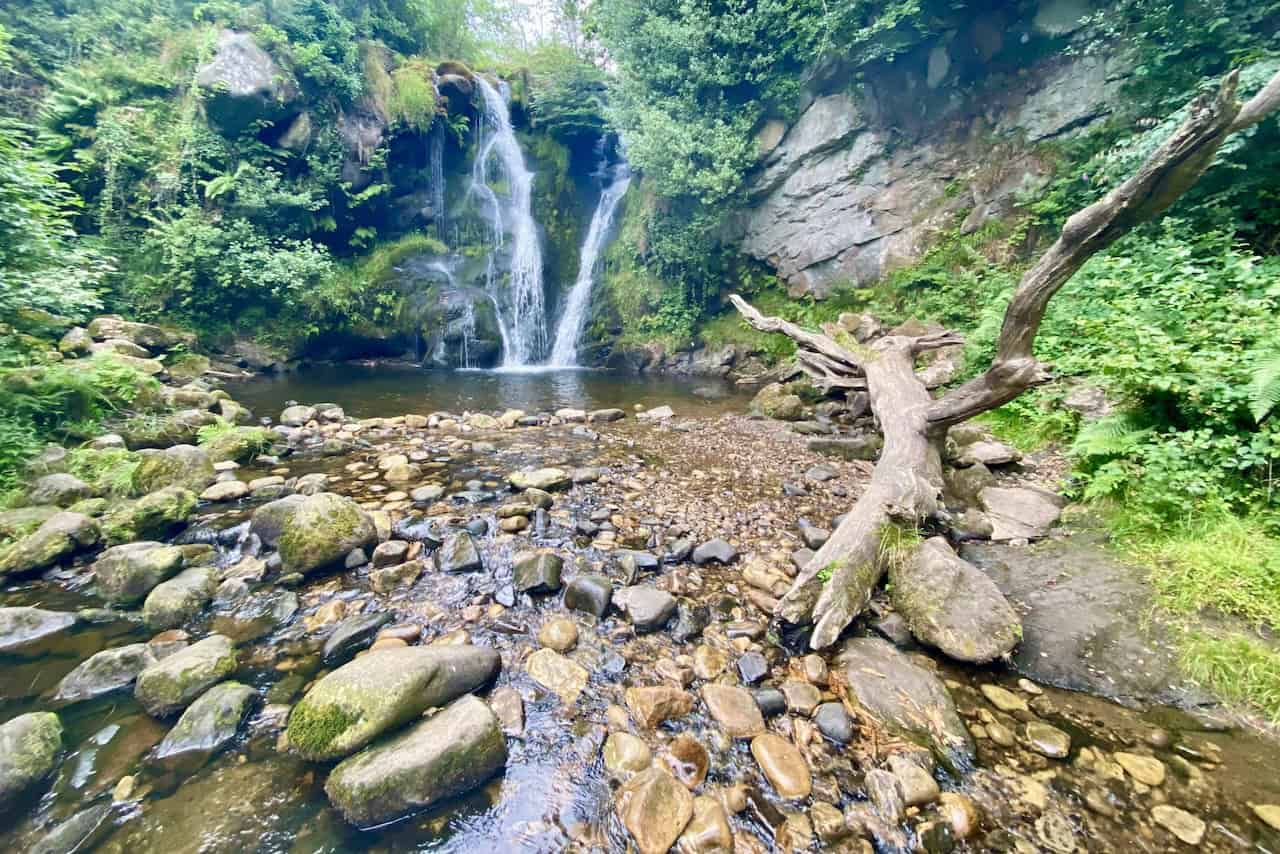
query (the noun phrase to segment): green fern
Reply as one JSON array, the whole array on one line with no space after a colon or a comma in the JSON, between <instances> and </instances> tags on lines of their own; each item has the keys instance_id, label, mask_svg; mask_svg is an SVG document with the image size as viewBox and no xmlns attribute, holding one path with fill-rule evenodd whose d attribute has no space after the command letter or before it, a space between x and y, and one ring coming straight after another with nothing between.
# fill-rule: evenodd
<instances>
[{"instance_id":1,"label":"green fern","mask_svg":"<svg viewBox=\"0 0 1280 854\"><path fill-rule=\"evenodd\" d=\"M1249 396L1251 412L1256 422L1260 423L1272 413L1280 404L1280 353L1260 358L1255 368L1249 387Z\"/></svg>"},{"instance_id":2,"label":"green fern","mask_svg":"<svg viewBox=\"0 0 1280 854\"><path fill-rule=\"evenodd\" d=\"M1109 458L1126 456L1136 450L1143 440L1154 431L1150 428L1140 427L1131 414L1121 414L1097 420L1084 426L1077 436L1073 445L1073 452L1079 457Z\"/></svg>"}]
</instances>

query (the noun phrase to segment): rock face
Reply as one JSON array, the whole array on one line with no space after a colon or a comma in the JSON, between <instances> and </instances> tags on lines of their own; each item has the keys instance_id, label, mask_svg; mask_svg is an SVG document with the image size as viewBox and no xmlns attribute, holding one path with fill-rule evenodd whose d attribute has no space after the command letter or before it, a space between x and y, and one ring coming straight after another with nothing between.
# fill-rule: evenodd
<instances>
[{"instance_id":1,"label":"rock face","mask_svg":"<svg viewBox=\"0 0 1280 854\"><path fill-rule=\"evenodd\" d=\"M421 722L401 734L350 757L334 768L324 788L331 802L351 823L363 827L375 825L418 811L438 801L470 791L503 769L508 754L498 718L485 703L473 696L464 696L433 716Z\"/></svg>"},{"instance_id":2,"label":"rock face","mask_svg":"<svg viewBox=\"0 0 1280 854\"><path fill-rule=\"evenodd\" d=\"M377 532L371 517L352 499L331 493L320 493L310 496L291 496L264 505L256 510L251 521L251 531L258 534L264 544L278 548L284 573L296 572L306 574L341 561L354 549L370 546L377 540Z\"/></svg>"},{"instance_id":3,"label":"rock face","mask_svg":"<svg viewBox=\"0 0 1280 854\"><path fill-rule=\"evenodd\" d=\"M793 296L826 294L837 280L871 284L893 268L918 258L930 236L951 227L960 212L972 210L963 227L970 231L1011 208L1015 194L1042 181L1046 169L1030 146L1040 141L1071 133L1107 116L1118 102L1126 64L1123 55L1083 56L1069 61L1048 60L1012 85L1008 79L964 63L974 61L942 44L926 70L923 62L901 62L869 79L861 99L840 90L841 72L816 79L808 106L764 158L748 191L752 200L740 219L743 252L771 265L788 283ZM981 125L1000 153L1000 158L982 158L983 174L978 176L970 133ZM988 78L962 83L970 92L965 96L952 87L969 76ZM954 45L967 44L969 35L961 31ZM967 26L983 26L977 14Z\"/></svg>"},{"instance_id":4,"label":"rock face","mask_svg":"<svg viewBox=\"0 0 1280 854\"><path fill-rule=\"evenodd\" d=\"M219 37L216 54L210 62L197 71L196 84L205 91L207 116L224 134L233 135L260 119L278 121L289 114L288 105L299 95L290 75L278 66L270 56L258 46L250 34L224 30Z\"/></svg>"},{"instance_id":5,"label":"rock face","mask_svg":"<svg viewBox=\"0 0 1280 854\"><path fill-rule=\"evenodd\" d=\"M0 813L4 812L20 797L49 775L54 767L62 745L62 725L57 715L46 712L37 712L18 716L0 726Z\"/></svg>"},{"instance_id":6,"label":"rock face","mask_svg":"<svg viewBox=\"0 0 1280 854\"><path fill-rule=\"evenodd\" d=\"M390 648L373 651L350 662L321 679L292 710L287 731L291 750L306 759L321 760L341 758L363 747L380 734L405 723L430 708L441 706L494 680L502 663L497 653L485 647L451 646Z\"/></svg>"},{"instance_id":7,"label":"rock face","mask_svg":"<svg viewBox=\"0 0 1280 854\"><path fill-rule=\"evenodd\" d=\"M23 648L36 643L43 639L67 630L77 622L77 618L72 614L22 606L0 608L0 653L21 652Z\"/></svg>"},{"instance_id":8,"label":"rock face","mask_svg":"<svg viewBox=\"0 0 1280 854\"><path fill-rule=\"evenodd\" d=\"M157 542L138 542L116 546L104 551L93 566L100 594L105 600L114 604L130 604L143 599L158 585L175 574L181 569L184 559L182 551L179 547L163 545Z\"/></svg>"},{"instance_id":9,"label":"rock face","mask_svg":"<svg viewBox=\"0 0 1280 854\"><path fill-rule=\"evenodd\" d=\"M906 620L913 634L922 642L936 647L951 657L965 662L984 663L1011 652L1023 635L1020 619L993 581L975 567L956 556L944 538L936 537L923 542L912 560L896 563L891 567L890 580L894 607Z\"/></svg>"},{"instance_id":10,"label":"rock face","mask_svg":"<svg viewBox=\"0 0 1280 854\"><path fill-rule=\"evenodd\" d=\"M137 643L101 651L80 664L59 682L54 697L55 702L70 703L93 699L115 691L125 689L132 685L141 671L156 662L157 658L149 645L145 643Z\"/></svg>"},{"instance_id":11,"label":"rock face","mask_svg":"<svg viewBox=\"0 0 1280 854\"><path fill-rule=\"evenodd\" d=\"M237 658L233 643L224 636L214 634L147 667L138 675L135 697L149 714L160 716L171 714L187 706L209 688L231 675L236 670Z\"/></svg>"},{"instance_id":12,"label":"rock face","mask_svg":"<svg viewBox=\"0 0 1280 854\"><path fill-rule=\"evenodd\" d=\"M910 740L919 741L932 748L942 761L954 769L970 769L974 758L974 748L967 729L958 714L949 693L938 678L885 641L875 638L855 638L846 642L837 659L838 666L844 671L849 699L860 706L890 730Z\"/></svg>"}]
</instances>

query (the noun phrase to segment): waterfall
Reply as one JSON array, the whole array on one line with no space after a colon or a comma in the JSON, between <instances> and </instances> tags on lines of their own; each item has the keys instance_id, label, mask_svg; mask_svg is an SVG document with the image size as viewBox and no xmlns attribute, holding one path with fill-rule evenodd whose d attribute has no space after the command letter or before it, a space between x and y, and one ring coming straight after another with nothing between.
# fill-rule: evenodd
<instances>
[{"instance_id":1,"label":"waterfall","mask_svg":"<svg viewBox=\"0 0 1280 854\"><path fill-rule=\"evenodd\" d=\"M510 367L527 365L539 359L546 348L547 336L542 277L542 260L536 225L531 212L533 173L529 171L511 125L508 107L504 97L480 76L475 80L484 100L478 152L473 165L471 188L486 201L492 222L495 252L504 247L506 235L510 234L510 280L506 295L507 312L499 311L499 323L505 326L503 366ZM506 180L506 197L501 198L490 183L490 167L495 155L500 176Z\"/></svg>"},{"instance_id":2,"label":"waterfall","mask_svg":"<svg viewBox=\"0 0 1280 854\"><path fill-rule=\"evenodd\" d=\"M577 278L565 301L564 308L557 327L554 344L548 364L557 367L572 367L577 365L577 346L586 320L590 297L595 278L595 270L601 253L607 243L610 229L619 203L630 183L630 173L624 161L614 168L610 183L603 189L581 249Z\"/></svg>"},{"instance_id":3,"label":"waterfall","mask_svg":"<svg viewBox=\"0 0 1280 854\"><path fill-rule=\"evenodd\" d=\"M430 146L429 155L430 159L431 181L430 189L432 214L436 227L436 236L442 240L445 235L444 229L447 213L445 206L445 182L443 168L443 158L445 129L443 121L438 119L433 124L430 133Z\"/></svg>"}]
</instances>

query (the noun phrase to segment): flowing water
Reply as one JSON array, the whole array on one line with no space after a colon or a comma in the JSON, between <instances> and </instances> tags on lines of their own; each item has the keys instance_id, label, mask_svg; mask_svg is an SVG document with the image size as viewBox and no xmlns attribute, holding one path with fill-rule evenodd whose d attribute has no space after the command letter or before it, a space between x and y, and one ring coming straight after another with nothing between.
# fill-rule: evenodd
<instances>
[{"instance_id":1,"label":"flowing water","mask_svg":"<svg viewBox=\"0 0 1280 854\"><path fill-rule=\"evenodd\" d=\"M432 126L430 133L429 151L431 175L430 184L432 214L436 227L437 237L444 238L444 225L447 213L445 205L445 181L443 167L443 159L445 136L444 122L438 119Z\"/></svg>"},{"instance_id":2,"label":"flowing water","mask_svg":"<svg viewBox=\"0 0 1280 854\"><path fill-rule=\"evenodd\" d=\"M606 245L617 208L630 183L630 172L624 161L614 168L609 184L603 189L581 249L577 278L565 301L548 364L557 367L577 366L577 349L586 318L596 274L596 268L602 251Z\"/></svg>"},{"instance_id":3,"label":"flowing water","mask_svg":"<svg viewBox=\"0 0 1280 854\"><path fill-rule=\"evenodd\" d=\"M510 329L510 341L504 345L503 366L518 367L536 363L546 351L547 336L542 273L542 259L536 224L531 209L534 174L528 169L511 123L508 106L503 95L480 76L475 79L484 101L478 150L473 166L471 186L485 201L492 224L495 253L506 248L506 240L510 237L509 271L510 279L502 299L497 300L505 310L499 313ZM505 183L505 192L500 194L496 186Z\"/></svg>"}]
</instances>

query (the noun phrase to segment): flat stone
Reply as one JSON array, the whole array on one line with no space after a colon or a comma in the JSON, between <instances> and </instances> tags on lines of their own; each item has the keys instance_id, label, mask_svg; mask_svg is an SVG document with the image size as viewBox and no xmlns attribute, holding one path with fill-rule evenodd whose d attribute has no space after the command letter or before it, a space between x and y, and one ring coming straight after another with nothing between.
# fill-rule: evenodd
<instances>
[{"instance_id":1,"label":"flat stone","mask_svg":"<svg viewBox=\"0 0 1280 854\"><path fill-rule=\"evenodd\" d=\"M1121 751L1114 754L1115 761L1134 779L1146 785L1155 787L1163 784L1166 777L1166 766L1158 759L1151 757Z\"/></svg>"},{"instance_id":2,"label":"flat stone","mask_svg":"<svg viewBox=\"0 0 1280 854\"><path fill-rule=\"evenodd\" d=\"M702 565L712 562L728 565L737 557L737 549L724 540L718 538L703 543L694 549L692 557L695 564Z\"/></svg>"},{"instance_id":3,"label":"flat stone","mask_svg":"<svg viewBox=\"0 0 1280 854\"><path fill-rule=\"evenodd\" d=\"M624 785L618 801L618 809L624 825L634 840L640 854L666 854L682 833L693 815L693 796L666 771L655 766L639 773Z\"/></svg>"},{"instance_id":4,"label":"flat stone","mask_svg":"<svg viewBox=\"0 0 1280 854\"><path fill-rule=\"evenodd\" d=\"M752 738L764 732L765 726L761 711L752 695L742 688L715 683L708 683L701 687L700 694L711 716L726 734L733 738Z\"/></svg>"},{"instance_id":5,"label":"flat stone","mask_svg":"<svg viewBox=\"0 0 1280 854\"><path fill-rule=\"evenodd\" d=\"M630 586L618 591L613 598L614 603L624 612L638 633L654 632L663 628L675 614L677 604L673 596L665 591L646 586Z\"/></svg>"},{"instance_id":6,"label":"flat stone","mask_svg":"<svg viewBox=\"0 0 1280 854\"><path fill-rule=\"evenodd\" d=\"M215 483L204 490L199 496L200 500L215 503L239 500L248 495L250 491L248 484L238 480L228 480Z\"/></svg>"},{"instance_id":7,"label":"flat stone","mask_svg":"<svg viewBox=\"0 0 1280 854\"><path fill-rule=\"evenodd\" d=\"M764 774L779 796L786 799L798 799L807 797L811 793L812 783L810 771L802 754L790 741L771 733L765 733L755 737L751 743L751 751Z\"/></svg>"},{"instance_id":8,"label":"flat stone","mask_svg":"<svg viewBox=\"0 0 1280 854\"><path fill-rule=\"evenodd\" d=\"M666 720L685 716L692 711L694 704L694 697L689 693L671 686L664 686L629 687L625 693L626 704L633 718L641 728L653 729Z\"/></svg>"},{"instance_id":9,"label":"flat stone","mask_svg":"<svg viewBox=\"0 0 1280 854\"><path fill-rule=\"evenodd\" d=\"M1028 706L1025 699L997 685L988 683L980 686L981 693L988 701L999 710L1006 713L1023 712L1028 711Z\"/></svg>"},{"instance_id":10,"label":"flat stone","mask_svg":"<svg viewBox=\"0 0 1280 854\"><path fill-rule=\"evenodd\" d=\"M706 644L700 644L694 651L692 655L694 672L698 679L709 680L714 679L724 671L728 663L728 658L723 652Z\"/></svg>"},{"instance_id":11,"label":"flat stone","mask_svg":"<svg viewBox=\"0 0 1280 854\"><path fill-rule=\"evenodd\" d=\"M0 607L0 652L10 652L17 651L63 632L75 625L78 621L75 614L22 606L12 607Z\"/></svg>"},{"instance_id":12,"label":"flat stone","mask_svg":"<svg viewBox=\"0 0 1280 854\"><path fill-rule=\"evenodd\" d=\"M875 768L866 772L864 776L864 785L868 795L878 814L887 824L896 825L902 822L906 806L898 779L895 775L885 769Z\"/></svg>"},{"instance_id":13,"label":"flat stone","mask_svg":"<svg viewBox=\"0 0 1280 854\"><path fill-rule=\"evenodd\" d=\"M402 540L390 540L378 544L375 548L371 557L371 563L374 568L382 568L403 563L407 558L410 544Z\"/></svg>"},{"instance_id":14,"label":"flat stone","mask_svg":"<svg viewBox=\"0 0 1280 854\"><path fill-rule=\"evenodd\" d=\"M387 594L397 589L410 586L422 575L423 567L420 561L414 560L395 565L373 570L370 574L370 587L377 593Z\"/></svg>"},{"instance_id":15,"label":"flat stone","mask_svg":"<svg viewBox=\"0 0 1280 854\"><path fill-rule=\"evenodd\" d=\"M542 469L518 471L511 474L508 479L512 487L518 490L526 490L532 488L550 492L567 489L572 485L572 479L570 474L562 469L554 468L542 468Z\"/></svg>"},{"instance_id":16,"label":"flat stone","mask_svg":"<svg viewBox=\"0 0 1280 854\"><path fill-rule=\"evenodd\" d=\"M1057 500L1043 491L1027 488L987 487L981 491L980 502L993 527L991 539L997 542L1019 539L1033 540L1045 537L1062 512Z\"/></svg>"},{"instance_id":17,"label":"flat stone","mask_svg":"<svg viewBox=\"0 0 1280 854\"><path fill-rule=\"evenodd\" d=\"M1196 816L1178 807L1166 804L1162 804L1152 807L1152 815L1157 824L1163 827L1187 845L1198 846L1202 841L1207 828L1206 823Z\"/></svg>"},{"instance_id":18,"label":"flat stone","mask_svg":"<svg viewBox=\"0 0 1280 854\"><path fill-rule=\"evenodd\" d=\"M650 766L652 760L651 751L643 740L627 732L615 732L610 734L604 745L603 759L606 770L616 777L626 777L644 770Z\"/></svg>"},{"instance_id":19,"label":"flat stone","mask_svg":"<svg viewBox=\"0 0 1280 854\"><path fill-rule=\"evenodd\" d=\"M147 627L153 631L161 631L178 627L196 616L211 600L215 589L217 572L213 566L193 566L182 571L170 579L159 584L148 594L143 606L143 617Z\"/></svg>"},{"instance_id":20,"label":"flat stone","mask_svg":"<svg viewBox=\"0 0 1280 854\"><path fill-rule=\"evenodd\" d=\"M1044 722L1034 721L1027 723L1025 732L1026 740L1033 750L1047 757L1059 759L1065 758L1069 755L1071 744L1071 739L1069 734Z\"/></svg>"},{"instance_id":21,"label":"flat stone","mask_svg":"<svg viewBox=\"0 0 1280 854\"><path fill-rule=\"evenodd\" d=\"M526 663L526 669L530 676L540 685L558 696L563 704L567 706L574 704L586 686L590 673L579 664L550 648L544 648L536 651L530 655Z\"/></svg>"},{"instance_id":22,"label":"flat stone","mask_svg":"<svg viewBox=\"0 0 1280 854\"><path fill-rule=\"evenodd\" d=\"M156 661L157 657L148 643L137 643L100 651L84 661L69 673L59 682L54 694L54 701L58 703L73 703L89 700L129 688L142 670Z\"/></svg>"}]
</instances>

